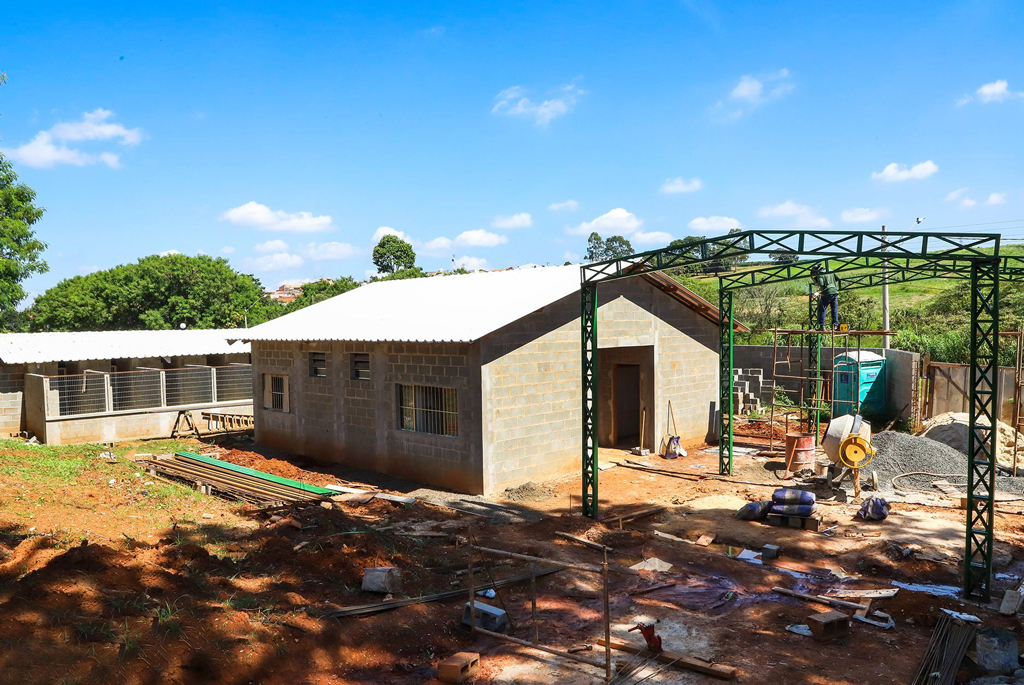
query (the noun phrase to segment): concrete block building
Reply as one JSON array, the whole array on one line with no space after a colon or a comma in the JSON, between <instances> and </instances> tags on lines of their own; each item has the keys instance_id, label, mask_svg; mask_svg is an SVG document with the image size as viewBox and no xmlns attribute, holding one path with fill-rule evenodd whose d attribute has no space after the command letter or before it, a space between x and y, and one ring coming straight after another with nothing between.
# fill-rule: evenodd
<instances>
[{"instance_id":1,"label":"concrete block building","mask_svg":"<svg viewBox=\"0 0 1024 685\"><path fill-rule=\"evenodd\" d=\"M31 431L42 441L57 444L167 435L179 406L216 406L226 401L246 412L251 405L250 360L248 344L227 340L239 337L238 330L193 330L14 333L0 334L0 437Z\"/></svg>"},{"instance_id":2,"label":"concrete block building","mask_svg":"<svg viewBox=\"0 0 1024 685\"><path fill-rule=\"evenodd\" d=\"M245 331L252 346L256 442L323 460L369 469L467 493L491 493L520 483L573 473L580 469L581 424L579 268L568 265L373 283ZM601 285L599 293L599 391L602 445L655 449L669 430L687 439L703 439L714 427L718 393L717 309L664 274L652 274Z\"/></svg>"}]
</instances>

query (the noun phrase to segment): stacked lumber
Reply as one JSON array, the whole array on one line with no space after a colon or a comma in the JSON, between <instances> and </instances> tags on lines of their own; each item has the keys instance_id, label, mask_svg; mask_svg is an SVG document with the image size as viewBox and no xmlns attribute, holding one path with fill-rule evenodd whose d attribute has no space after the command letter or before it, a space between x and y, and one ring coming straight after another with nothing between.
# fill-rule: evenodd
<instances>
[{"instance_id":1,"label":"stacked lumber","mask_svg":"<svg viewBox=\"0 0 1024 685\"><path fill-rule=\"evenodd\" d=\"M186 481L194 484L200 489L210 493L214 492L247 502L264 505L276 505L296 502L321 500L335 493L327 489L240 466L209 457L188 452L178 452L174 454L140 461L149 473Z\"/></svg>"}]
</instances>

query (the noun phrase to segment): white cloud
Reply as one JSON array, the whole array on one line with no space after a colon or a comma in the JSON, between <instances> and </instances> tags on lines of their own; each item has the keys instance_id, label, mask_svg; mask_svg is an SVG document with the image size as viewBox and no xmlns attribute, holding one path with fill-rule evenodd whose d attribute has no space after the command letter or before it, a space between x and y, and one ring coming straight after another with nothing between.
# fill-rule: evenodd
<instances>
[{"instance_id":1,"label":"white cloud","mask_svg":"<svg viewBox=\"0 0 1024 685\"><path fill-rule=\"evenodd\" d=\"M965 197L961 199L959 206L962 209L970 208L977 204L975 200L969 197Z\"/></svg>"},{"instance_id":2,"label":"white cloud","mask_svg":"<svg viewBox=\"0 0 1024 685\"><path fill-rule=\"evenodd\" d=\"M330 229L332 220L330 215L315 216L310 212L303 211L291 213L279 210L272 210L265 205L251 201L238 207L228 210L221 215L220 219L237 225L249 226L262 230L300 233L325 231Z\"/></svg>"},{"instance_id":3,"label":"white cloud","mask_svg":"<svg viewBox=\"0 0 1024 685\"><path fill-rule=\"evenodd\" d=\"M437 237L421 245L417 245L417 250L421 253L428 256L444 256L452 250L454 243L450 238L444 237Z\"/></svg>"},{"instance_id":4,"label":"white cloud","mask_svg":"<svg viewBox=\"0 0 1024 685\"><path fill-rule=\"evenodd\" d=\"M159 256L164 257L174 255L179 255L183 253L175 249L171 249L159 253Z\"/></svg>"},{"instance_id":5,"label":"white cloud","mask_svg":"<svg viewBox=\"0 0 1024 685\"><path fill-rule=\"evenodd\" d=\"M563 261L567 261L571 263L575 264L580 262L580 254L569 251L563 252Z\"/></svg>"},{"instance_id":6,"label":"white cloud","mask_svg":"<svg viewBox=\"0 0 1024 685\"><path fill-rule=\"evenodd\" d=\"M492 113L533 119L537 125L543 127L549 124L552 120L568 113L576 104L579 96L586 93L573 82L563 86L550 98L538 103L531 101L526 95L526 90L521 86L513 86L502 91L495 97L496 102L492 108Z\"/></svg>"},{"instance_id":7,"label":"white cloud","mask_svg":"<svg viewBox=\"0 0 1024 685\"><path fill-rule=\"evenodd\" d=\"M454 243L459 246L486 247L492 247L507 243L508 240L506 236L490 232L483 229L477 229L463 232L456 237Z\"/></svg>"},{"instance_id":8,"label":"white cloud","mask_svg":"<svg viewBox=\"0 0 1024 685\"><path fill-rule=\"evenodd\" d=\"M1024 91L1013 91L1009 89L1007 80L1001 79L993 82L984 84L976 90L974 96L983 103L1000 103L1010 99L1019 98L1024 98ZM974 98L970 95L965 95L956 102L957 106L962 106L970 102Z\"/></svg>"},{"instance_id":9,"label":"white cloud","mask_svg":"<svg viewBox=\"0 0 1024 685\"><path fill-rule=\"evenodd\" d=\"M563 202L554 203L548 206L548 209L554 211L576 211L580 204L575 200L570 199Z\"/></svg>"},{"instance_id":10,"label":"white cloud","mask_svg":"<svg viewBox=\"0 0 1024 685\"><path fill-rule=\"evenodd\" d=\"M496 216L491 224L492 228L501 229L515 229L532 227L532 216L528 213L523 212L514 214L510 216Z\"/></svg>"},{"instance_id":11,"label":"white cloud","mask_svg":"<svg viewBox=\"0 0 1024 685\"><path fill-rule=\"evenodd\" d=\"M989 196L985 203L987 205L998 205L1005 204L1006 200L1005 193L999 192L992 192Z\"/></svg>"},{"instance_id":12,"label":"white cloud","mask_svg":"<svg viewBox=\"0 0 1024 685\"><path fill-rule=\"evenodd\" d=\"M639 231L631 236L630 241L639 244L647 245L654 244L658 244L666 246L673 240L673 236L667 232L657 231L646 232Z\"/></svg>"},{"instance_id":13,"label":"white cloud","mask_svg":"<svg viewBox=\"0 0 1024 685\"><path fill-rule=\"evenodd\" d=\"M864 223L878 220L887 214L886 210L879 208L853 208L842 211L841 216L842 220L847 223Z\"/></svg>"},{"instance_id":14,"label":"white cloud","mask_svg":"<svg viewBox=\"0 0 1024 685\"><path fill-rule=\"evenodd\" d=\"M945 201L949 202L954 201L958 199L962 196L968 191L968 187L963 187L950 192L945 198Z\"/></svg>"},{"instance_id":15,"label":"white cloud","mask_svg":"<svg viewBox=\"0 0 1024 685\"><path fill-rule=\"evenodd\" d=\"M360 253L360 250L351 244L339 242L327 242L323 243L310 243L305 246L303 251L307 258L316 261L337 260L348 259Z\"/></svg>"},{"instance_id":16,"label":"white cloud","mask_svg":"<svg viewBox=\"0 0 1024 685\"><path fill-rule=\"evenodd\" d=\"M793 219L791 227L801 229L828 228L832 225L828 219L819 215L809 206L796 203L791 200L778 205L762 207L759 211L759 217L788 217Z\"/></svg>"},{"instance_id":17,"label":"white cloud","mask_svg":"<svg viewBox=\"0 0 1024 685\"><path fill-rule=\"evenodd\" d=\"M86 266L81 266L77 268L80 274L87 275L99 271L100 267L96 265L90 265Z\"/></svg>"},{"instance_id":18,"label":"white cloud","mask_svg":"<svg viewBox=\"0 0 1024 685\"><path fill-rule=\"evenodd\" d=\"M379 242L382 237L386 235L393 235L407 242L412 242L410 236L404 232L387 226L382 226L377 228L370 241L375 245Z\"/></svg>"},{"instance_id":19,"label":"white cloud","mask_svg":"<svg viewBox=\"0 0 1024 685\"><path fill-rule=\"evenodd\" d=\"M734 228L743 228L743 226L737 219L726 216L711 215L706 217L696 217L688 223L688 227L699 232L704 232L725 231Z\"/></svg>"},{"instance_id":20,"label":"white cloud","mask_svg":"<svg viewBox=\"0 0 1024 685\"><path fill-rule=\"evenodd\" d=\"M258 271L271 271L299 267L303 265L304 261L301 256L285 252L268 254L255 259L250 259L246 262Z\"/></svg>"},{"instance_id":21,"label":"white cloud","mask_svg":"<svg viewBox=\"0 0 1024 685\"><path fill-rule=\"evenodd\" d=\"M129 129L121 124L106 121L113 115L111 111L99 108L91 112L84 112L82 121L76 122L63 122L55 124L49 131L55 139L70 141L97 140L110 140L118 138L123 145L138 145L142 139L142 132L140 128Z\"/></svg>"},{"instance_id":22,"label":"white cloud","mask_svg":"<svg viewBox=\"0 0 1024 685\"><path fill-rule=\"evenodd\" d=\"M933 161L927 160L908 168L905 165L901 165L894 162L889 164L880 172L873 172L871 178L887 182L899 182L909 180L917 180L927 178L938 172L939 168Z\"/></svg>"},{"instance_id":23,"label":"white cloud","mask_svg":"<svg viewBox=\"0 0 1024 685\"><path fill-rule=\"evenodd\" d=\"M288 244L283 241L278 239L279 240L270 240L256 245L252 248L254 252L262 254L281 252L287 252L289 248Z\"/></svg>"},{"instance_id":24,"label":"white cloud","mask_svg":"<svg viewBox=\"0 0 1024 685\"><path fill-rule=\"evenodd\" d=\"M588 235L592 232L597 232L604 237L615 235L629 235L636 232L642 226L643 221L630 212L623 208L616 208L588 222L583 222L574 227L569 227L565 230L572 235Z\"/></svg>"},{"instance_id":25,"label":"white cloud","mask_svg":"<svg viewBox=\"0 0 1024 685\"><path fill-rule=\"evenodd\" d=\"M229 255L234 254L235 250L236 249L232 246L225 246L221 248L220 252L223 254Z\"/></svg>"},{"instance_id":26,"label":"white cloud","mask_svg":"<svg viewBox=\"0 0 1024 685\"><path fill-rule=\"evenodd\" d=\"M674 194L695 192L703 187L703 181L696 177L686 180L681 177L677 177L673 179L668 179L660 186L660 192L664 194Z\"/></svg>"},{"instance_id":27,"label":"white cloud","mask_svg":"<svg viewBox=\"0 0 1024 685\"><path fill-rule=\"evenodd\" d=\"M0 148L0 152L13 160L35 168L47 168L57 165L85 166L103 164L111 168L120 168L119 155L109 152L90 153L64 145L65 141L108 141L117 139L122 145L131 146L142 142L142 132L140 128L129 129L121 124L107 121L113 115L110 110L97 109L83 114L82 120L75 122L59 122L48 130L41 131L30 141L16 148Z\"/></svg>"},{"instance_id":28,"label":"white cloud","mask_svg":"<svg viewBox=\"0 0 1024 685\"><path fill-rule=\"evenodd\" d=\"M463 256L455 259L452 265L456 268L462 268L471 271L473 271L490 268L486 259L469 256Z\"/></svg>"},{"instance_id":29,"label":"white cloud","mask_svg":"<svg viewBox=\"0 0 1024 685\"><path fill-rule=\"evenodd\" d=\"M959 207L962 209L966 209L974 206L978 203L974 199L966 195L966 194L969 189L966 187L962 187L948 193L944 200L947 202L952 202L959 201Z\"/></svg>"},{"instance_id":30,"label":"white cloud","mask_svg":"<svg viewBox=\"0 0 1024 685\"><path fill-rule=\"evenodd\" d=\"M714 108L723 113L730 119L737 119L766 103L779 99L794 90L795 86L791 79L791 73L784 68L758 78L750 75L743 75L730 92L727 101L719 101Z\"/></svg>"}]
</instances>

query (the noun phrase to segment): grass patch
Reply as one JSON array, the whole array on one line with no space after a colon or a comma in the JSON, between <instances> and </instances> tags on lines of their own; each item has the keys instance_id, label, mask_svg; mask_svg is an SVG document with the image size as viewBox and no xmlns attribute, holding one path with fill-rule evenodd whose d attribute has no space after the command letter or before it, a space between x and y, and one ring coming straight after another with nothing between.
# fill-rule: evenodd
<instances>
[{"instance_id":1,"label":"grass patch","mask_svg":"<svg viewBox=\"0 0 1024 685\"><path fill-rule=\"evenodd\" d=\"M177 609L168 601L157 608L157 627L161 630L168 636L175 636L180 635L183 630L180 621L177 617Z\"/></svg>"}]
</instances>

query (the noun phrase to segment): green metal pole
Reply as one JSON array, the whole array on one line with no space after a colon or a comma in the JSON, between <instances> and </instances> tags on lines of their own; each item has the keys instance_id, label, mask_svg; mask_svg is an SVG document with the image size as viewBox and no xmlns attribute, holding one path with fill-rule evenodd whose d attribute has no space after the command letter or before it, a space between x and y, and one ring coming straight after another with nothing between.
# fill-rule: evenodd
<instances>
[{"instance_id":1,"label":"green metal pole","mask_svg":"<svg viewBox=\"0 0 1024 685\"><path fill-rule=\"evenodd\" d=\"M597 284L589 284L581 287L581 369L582 391L582 514L597 519L598 511L598 375Z\"/></svg>"},{"instance_id":2,"label":"green metal pole","mask_svg":"<svg viewBox=\"0 0 1024 685\"><path fill-rule=\"evenodd\" d=\"M997 431L992 429L998 417L999 263L998 257L973 261L971 271L971 324L970 347L971 366L969 430L968 435L968 481L966 535L963 587L965 597L979 597L985 602L991 599L991 589L994 537L994 502Z\"/></svg>"},{"instance_id":3,"label":"green metal pole","mask_svg":"<svg viewBox=\"0 0 1024 685\"><path fill-rule=\"evenodd\" d=\"M734 327L733 295L730 290L723 289L720 278L719 301L720 365L719 447L719 474L732 475L733 471L733 375L734 359L733 355Z\"/></svg>"}]
</instances>

